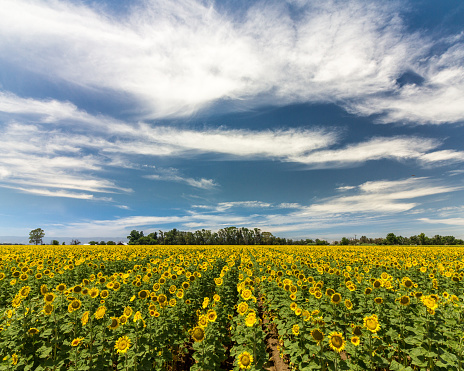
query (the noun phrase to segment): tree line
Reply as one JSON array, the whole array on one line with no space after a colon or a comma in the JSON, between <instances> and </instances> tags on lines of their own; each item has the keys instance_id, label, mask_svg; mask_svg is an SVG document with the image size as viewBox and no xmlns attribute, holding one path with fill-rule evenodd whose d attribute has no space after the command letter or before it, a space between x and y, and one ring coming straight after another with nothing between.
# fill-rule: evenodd
<instances>
[{"instance_id":1,"label":"tree line","mask_svg":"<svg viewBox=\"0 0 464 371\"><path fill-rule=\"evenodd\" d=\"M464 240L455 238L454 236L444 236L436 235L432 237L429 237L422 233L408 237L397 236L393 233L389 233L385 238L368 238L363 235L360 239L343 237L340 241L334 241L334 244L347 245L365 244L368 245L464 245Z\"/></svg>"},{"instance_id":2,"label":"tree line","mask_svg":"<svg viewBox=\"0 0 464 371\"><path fill-rule=\"evenodd\" d=\"M262 231L258 228L249 229L244 227L238 228L234 226L220 229L216 232L203 229L192 232L180 231L175 228L166 232L161 231L161 230L144 235L143 231L132 230L128 237L130 245L226 245L305 245L309 244L328 245L328 241L322 240L304 239L296 240L278 237L274 236L269 232Z\"/></svg>"}]
</instances>

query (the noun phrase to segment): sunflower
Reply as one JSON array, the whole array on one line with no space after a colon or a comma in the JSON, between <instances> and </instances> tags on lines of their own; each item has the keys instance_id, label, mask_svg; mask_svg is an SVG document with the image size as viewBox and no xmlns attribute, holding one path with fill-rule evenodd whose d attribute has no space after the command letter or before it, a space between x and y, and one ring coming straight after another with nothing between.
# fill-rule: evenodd
<instances>
[{"instance_id":1,"label":"sunflower","mask_svg":"<svg viewBox=\"0 0 464 371\"><path fill-rule=\"evenodd\" d=\"M340 304L340 303L342 299L341 294L337 293L335 293L331 295L331 301L332 303L337 305Z\"/></svg>"},{"instance_id":2,"label":"sunflower","mask_svg":"<svg viewBox=\"0 0 464 371\"><path fill-rule=\"evenodd\" d=\"M42 284L44 285L41 285L40 289L40 293L43 295L45 295L48 291L47 285L46 284Z\"/></svg>"},{"instance_id":3,"label":"sunflower","mask_svg":"<svg viewBox=\"0 0 464 371\"><path fill-rule=\"evenodd\" d=\"M349 310L351 310L353 308L353 304L350 299L346 299L344 303L346 308Z\"/></svg>"},{"instance_id":4,"label":"sunflower","mask_svg":"<svg viewBox=\"0 0 464 371\"><path fill-rule=\"evenodd\" d=\"M100 294L100 296L102 299L106 299L109 295L109 291L105 289L106 290L102 290Z\"/></svg>"},{"instance_id":5,"label":"sunflower","mask_svg":"<svg viewBox=\"0 0 464 371\"><path fill-rule=\"evenodd\" d=\"M345 348L346 343L343 337L342 333L336 332L331 332L329 336L329 346L335 351L339 353Z\"/></svg>"},{"instance_id":6,"label":"sunflower","mask_svg":"<svg viewBox=\"0 0 464 371\"><path fill-rule=\"evenodd\" d=\"M216 302L219 302L221 298L220 297L218 294L216 294L213 296L213 300Z\"/></svg>"},{"instance_id":7,"label":"sunflower","mask_svg":"<svg viewBox=\"0 0 464 371\"><path fill-rule=\"evenodd\" d=\"M111 322L108 326L108 327L110 330L114 330L118 328L119 326L119 318L117 317L111 317Z\"/></svg>"},{"instance_id":8,"label":"sunflower","mask_svg":"<svg viewBox=\"0 0 464 371\"><path fill-rule=\"evenodd\" d=\"M354 346L358 346L360 343L360 338L357 336L352 336L350 340L351 342Z\"/></svg>"},{"instance_id":9,"label":"sunflower","mask_svg":"<svg viewBox=\"0 0 464 371\"><path fill-rule=\"evenodd\" d=\"M28 334L30 335L34 335L40 332L39 331L37 328L33 327L32 327L28 330Z\"/></svg>"},{"instance_id":10,"label":"sunflower","mask_svg":"<svg viewBox=\"0 0 464 371\"><path fill-rule=\"evenodd\" d=\"M53 311L54 307L53 304L49 303L46 303L44 306L44 307L43 311L45 315L50 315Z\"/></svg>"},{"instance_id":11,"label":"sunflower","mask_svg":"<svg viewBox=\"0 0 464 371\"><path fill-rule=\"evenodd\" d=\"M66 290L66 284L62 283L58 285L57 284L56 290L62 293Z\"/></svg>"},{"instance_id":12,"label":"sunflower","mask_svg":"<svg viewBox=\"0 0 464 371\"><path fill-rule=\"evenodd\" d=\"M137 311L134 315L133 322L137 322L139 320L143 320L142 315L140 311Z\"/></svg>"},{"instance_id":13,"label":"sunflower","mask_svg":"<svg viewBox=\"0 0 464 371\"><path fill-rule=\"evenodd\" d=\"M84 326L88 323L89 319L90 313L91 312L88 311L84 312L81 318L82 327L83 326Z\"/></svg>"},{"instance_id":14,"label":"sunflower","mask_svg":"<svg viewBox=\"0 0 464 371\"><path fill-rule=\"evenodd\" d=\"M94 315L96 319L100 319L103 318L106 313L106 307L104 306L100 306L96 311Z\"/></svg>"},{"instance_id":15,"label":"sunflower","mask_svg":"<svg viewBox=\"0 0 464 371\"><path fill-rule=\"evenodd\" d=\"M166 295L162 294L158 296L158 302L161 306L162 305L166 304L167 299Z\"/></svg>"},{"instance_id":16,"label":"sunflower","mask_svg":"<svg viewBox=\"0 0 464 371\"><path fill-rule=\"evenodd\" d=\"M237 310L240 315L244 315L248 310L248 304L246 302L242 302L238 305Z\"/></svg>"},{"instance_id":17,"label":"sunflower","mask_svg":"<svg viewBox=\"0 0 464 371\"><path fill-rule=\"evenodd\" d=\"M73 287L73 292L76 293L81 293L82 291L82 287L79 285L77 285Z\"/></svg>"},{"instance_id":18,"label":"sunflower","mask_svg":"<svg viewBox=\"0 0 464 371\"><path fill-rule=\"evenodd\" d=\"M127 317L129 318L132 314L133 311L131 307L130 306L126 306L124 309L123 314Z\"/></svg>"},{"instance_id":19,"label":"sunflower","mask_svg":"<svg viewBox=\"0 0 464 371\"><path fill-rule=\"evenodd\" d=\"M55 294L54 294L50 292L44 295L44 301L47 303L51 303L53 302L55 298Z\"/></svg>"},{"instance_id":20,"label":"sunflower","mask_svg":"<svg viewBox=\"0 0 464 371\"><path fill-rule=\"evenodd\" d=\"M299 325L297 324L296 324L292 326L292 333L297 336L299 335L300 331Z\"/></svg>"},{"instance_id":21,"label":"sunflower","mask_svg":"<svg viewBox=\"0 0 464 371\"><path fill-rule=\"evenodd\" d=\"M128 319L128 317L123 314L123 316L122 314L119 318L119 321L120 325L123 325L127 323Z\"/></svg>"},{"instance_id":22,"label":"sunflower","mask_svg":"<svg viewBox=\"0 0 464 371\"><path fill-rule=\"evenodd\" d=\"M407 288L412 288L413 284L412 280L410 278L406 277L404 277L402 281L403 281L403 285Z\"/></svg>"},{"instance_id":23,"label":"sunflower","mask_svg":"<svg viewBox=\"0 0 464 371\"><path fill-rule=\"evenodd\" d=\"M18 361L18 357L15 352L12 356L12 365L16 365Z\"/></svg>"},{"instance_id":24,"label":"sunflower","mask_svg":"<svg viewBox=\"0 0 464 371\"><path fill-rule=\"evenodd\" d=\"M354 336L360 337L362 334L362 326L352 324L351 327L352 325L352 331L353 335L356 335Z\"/></svg>"},{"instance_id":25,"label":"sunflower","mask_svg":"<svg viewBox=\"0 0 464 371\"><path fill-rule=\"evenodd\" d=\"M221 286L223 283L223 279L219 277L220 278L215 278L214 280L216 285L219 286Z\"/></svg>"},{"instance_id":26,"label":"sunflower","mask_svg":"<svg viewBox=\"0 0 464 371\"><path fill-rule=\"evenodd\" d=\"M85 338L81 338L79 337L77 338L76 338L72 341L71 346L75 347L80 345L82 341Z\"/></svg>"},{"instance_id":27,"label":"sunflower","mask_svg":"<svg viewBox=\"0 0 464 371\"><path fill-rule=\"evenodd\" d=\"M119 337L115 344L115 349L116 349L118 353L126 353L129 348L131 343L130 339L126 336L121 336L123 337Z\"/></svg>"},{"instance_id":28,"label":"sunflower","mask_svg":"<svg viewBox=\"0 0 464 371\"><path fill-rule=\"evenodd\" d=\"M176 297L179 299L182 299L184 297L184 293L183 289L179 289L176 293Z\"/></svg>"},{"instance_id":29,"label":"sunflower","mask_svg":"<svg viewBox=\"0 0 464 371\"><path fill-rule=\"evenodd\" d=\"M203 328L198 326L194 328L192 332L192 338L193 338L195 342L200 342L204 339L205 335L205 332Z\"/></svg>"},{"instance_id":30,"label":"sunflower","mask_svg":"<svg viewBox=\"0 0 464 371\"><path fill-rule=\"evenodd\" d=\"M375 333L379 331L381 327L378 321L378 319L376 315L374 314L375 315L365 317L364 320L364 325L367 329L373 333Z\"/></svg>"},{"instance_id":31,"label":"sunflower","mask_svg":"<svg viewBox=\"0 0 464 371\"><path fill-rule=\"evenodd\" d=\"M29 287L31 286L25 286L20 289L19 294L22 298L26 298L29 294L31 288Z\"/></svg>"},{"instance_id":32,"label":"sunflower","mask_svg":"<svg viewBox=\"0 0 464 371\"><path fill-rule=\"evenodd\" d=\"M215 322L217 318L217 314L215 310L212 309L208 311L207 316L209 322Z\"/></svg>"},{"instance_id":33,"label":"sunflower","mask_svg":"<svg viewBox=\"0 0 464 371\"><path fill-rule=\"evenodd\" d=\"M378 304L382 304L383 302L383 298L379 297L376 297L374 300L375 303Z\"/></svg>"},{"instance_id":34,"label":"sunflower","mask_svg":"<svg viewBox=\"0 0 464 371\"><path fill-rule=\"evenodd\" d=\"M238 365L240 369L248 369L250 368L253 361L253 357L250 353L245 351L246 352L242 352L238 357Z\"/></svg>"},{"instance_id":35,"label":"sunflower","mask_svg":"<svg viewBox=\"0 0 464 371\"><path fill-rule=\"evenodd\" d=\"M327 295L325 296L331 297L334 293L335 295L335 291L331 288L327 288L325 294Z\"/></svg>"},{"instance_id":36,"label":"sunflower","mask_svg":"<svg viewBox=\"0 0 464 371\"><path fill-rule=\"evenodd\" d=\"M381 281L377 279L375 280L374 280L373 284L372 284L374 288L380 288L382 285Z\"/></svg>"},{"instance_id":37,"label":"sunflower","mask_svg":"<svg viewBox=\"0 0 464 371\"><path fill-rule=\"evenodd\" d=\"M399 303L404 306L408 306L410 304L410 300L409 296L405 295L403 296L399 299Z\"/></svg>"},{"instance_id":38,"label":"sunflower","mask_svg":"<svg viewBox=\"0 0 464 371\"><path fill-rule=\"evenodd\" d=\"M81 305L81 301L77 299L75 299L70 303L70 307L71 306L73 310L77 310L80 309Z\"/></svg>"},{"instance_id":39,"label":"sunflower","mask_svg":"<svg viewBox=\"0 0 464 371\"><path fill-rule=\"evenodd\" d=\"M99 294L99 289L97 288L92 288L89 290L89 294L91 298L96 298Z\"/></svg>"},{"instance_id":40,"label":"sunflower","mask_svg":"<svg viewBox=\"0 0 464 371\"><path fill-rule=\"evenodd\" d=\"M322 331L320 329L316 328L311 331L311 335L313 338L317 343L318 344L320 344L324 337L324 335Z\"/></svg>"},{"instance_id":41,"label":"sunflower","mask_svg":"<svg viewBox=\"0 0 464 371\"><path fill-rule=\"evenodd\" d=\"M252 294L251 290L250 289L246 289L242 291L241 296L244 300L249 300L251 298Z\"/></svg>"},{"instance_id":42,"label":"sunflower","mask_svg":"<svg viewBox=\"0 0 464 371\"><path fill-rule=\"evenodd\" d=\"M372 293L372 288L368 287L367 287L364 292L365 295L368 295Z\"/></svg>"},{"instance_id":43,"label":"sunflower","mask_svg":"<svg viewBox=\"0 0 464 371\"><path fill-rule=\"evenodd\" d=\"M255 321L257 321L255 312L251 311L250 311L247 316L245 320L245 322L246 326L251 327L257 322Z\"/></svg>"},{"instance_id":44,"label":"sunflower","mask_svg":"<svg viewBox=\"0 0 464 371\"><path fill-rule=\"evenodd\" d=\"M434 311L438 306L437 300L431 295L426 295L428 296L423 296L420 298L423 304L429 309Z\"/></svg>"}]
</instances>

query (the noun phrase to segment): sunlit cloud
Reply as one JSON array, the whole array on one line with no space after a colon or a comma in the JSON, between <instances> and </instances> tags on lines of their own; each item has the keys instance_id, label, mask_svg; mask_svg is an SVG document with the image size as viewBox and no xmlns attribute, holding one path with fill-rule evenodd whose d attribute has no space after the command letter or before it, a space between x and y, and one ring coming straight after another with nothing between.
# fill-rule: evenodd
<instances>
[{"instance_id":1,"label":"sunlit cloud","mask_svg":"<svg viewBox=\"0 0 464 371\"><path fill-rule=\"evenodd\" d=\"M188 185L197 188L210 190L217 186L217 185L213 179L208 179L202 178L198 179L186 177L181 175L178 169L168 168L170 169L156 169L157 173L145 176L145 178L156 180L175 182L187 184Z\"/></svg>"},{"instance_id":2,"label":"sunlit cloud","mask_svg":"<svg viewBox=\"0 0 464 371\"><path fill-rule=\"evenodd\" d=\"M309 205L269 203L255 200L249 201L220 202L214 205L194 205L181 216L137 216L106 220L100 220L72 223L55 227L54 234L65 236L78 229L86 232L89 237L97 231L104 234L127 232L133 229L156 230L157 226L165 226L175 223L178 227L190 230L201 228L215 230L229 226L257 227L265 231L276 232L315 231L338 227L376 225L386 222L390 223L392 218L402 218L411 210L418 209L417 220L429 223L436 222L428 218L420 218L420 209L430 201L429 197L456 192L464 190L463 186L442 185L438 180L417 177L392 181L388 180L365 182L354 187L356 193L351 196L336 196L318 200ZM460 225L462 218L441 218L437 223ZM243 210L250 208L257 210L252 214L248 213L242 214ZM429 212L424 209L421 214ZM284 211L287 207L291 211Z\"/></svg>"},{"instance_id":3,"label":"sunlit cloud","mask_svg":"<svg viewBox=\"0 0 464 371\"><path fill-rule=\"evenodd\" d=\"M260 2L250 5L243 17L218 12L214 2L153 0L132 6L128 15L115 17L85 5L68 2L17 0L5 0L0 18L0 50L3 59L17 64L23 68L53 79L58 79L92 90L111 90L129 94L137 100L145 118L189 115L221 100L241 102L247 107L263 104L285 104L295 102L341 102L347 99L361 99L372 94L394 90L396 78L420 59L430 43L417 35L407 34L394 4L361 2L356 0L327 2L309 1L297 4L299 16L293 18L285 2Z\"/></svg>"}]
</instances>

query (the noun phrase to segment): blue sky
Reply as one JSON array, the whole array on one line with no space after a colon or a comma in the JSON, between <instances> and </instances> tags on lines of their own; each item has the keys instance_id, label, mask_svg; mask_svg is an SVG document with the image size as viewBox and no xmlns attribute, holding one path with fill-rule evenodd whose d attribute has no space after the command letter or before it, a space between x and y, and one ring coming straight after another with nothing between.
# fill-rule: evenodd
<instances>
[{"instance_id":1,"label":"blue sky","mask_svg":"<svg viewBox=\"0 0 464 371\"><path fill-rule=\"evenodd\" d=\"M135 1L3 0L0 16L0 130L2 141L0 156L0 236L27 236L30 230L41 226L49 237L126 236L130 231L218 229L229 226L257 227L281 237L339 239L343 236L384 236L390 232L407 236L419 233L464 236L464 133L464 4L460 1L240 1L151 0Z\"/></svg>"}]
</instances>

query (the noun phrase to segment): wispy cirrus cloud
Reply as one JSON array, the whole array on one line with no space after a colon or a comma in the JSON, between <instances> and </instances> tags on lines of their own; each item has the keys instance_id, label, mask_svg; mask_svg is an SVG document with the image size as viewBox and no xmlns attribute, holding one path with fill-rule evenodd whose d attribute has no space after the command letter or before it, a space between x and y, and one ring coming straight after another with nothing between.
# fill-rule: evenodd
<instances>
[{"instance_id":1,"label":"wispy cirrus cloud","mask_svg":"<svg viewBox=\"0 0 464 371\"><path fill-rule=\"evenodd\" d=\"M387 95L378 94L352 103L347 106L348 110L354 113L364 115L381 114L376 121L383 123L399 122L417 124L431 124L458 123L464 121L464 33L447 41L447 48L440 54L424 57L415 64L415 72L424 80L419 84L411 83L396 87Z\"/></svg>"},{"instance_id":2,"label":"wispy cirrus cloud","mask_svg":"<svg viewBox=\"0 0 464 371\"><path fill-rule=\"evenodd\" d=\"M98 9L69 2L18 0L4 0L3 12L0 16L0 52L5 60L49 78L60 79L88 89L108 89L132 95L144 109L144 116L152 118L187 115L209 106L220 99L242 102L248 107L265 103L280 104L295 102L338 102L394 90L396 77L416 63L430 46L430 41L415 34L406 34L396 4L370 3L355 0L326 2L310 1L292 4L299 16L293 16L288 4L283 2L260 2L249 5L242 17L219 11L213 2L153 0L133 5L128 14L116 17L105 14Z\"/></svg>"},{"instance_id":3,"label":"wispy cirrus cloud","mask_svg":"<svg viewBox=\"0 0 464 371\"><path fill-rule=\"evenodd\" d=\"M356 143L350 143L340 146L341 134L335 129L326 128L263 130L231 129L223 127L215 128L192 129L152 125L142 122L130 123L101 115L97 116L91 115L69 103L52 100L39 100L19 97L10 93L0 93L0 113L6 121L1 130L3 138L2 146L4 150L0 155L0 182L10 187L16 186L23 192L30 187L30 193L47 196L51 189L62 191L54 193L62 197L96 199L91 192L111 193L116 192L131 192L128 188L118 186L115 181L106 178L105 171L109 168L129 168L134 166L131 158L150 157L172 157L187 158L207 154L235 160L256 160L263 159L302 164L312 169L358 166L368 161L387 159L395 161L414 161L421 166L440 166L464 161L464 151L438 148L442 145L441 140L412 136L376 137ZM140 174L153 179L183 183L198 189L212 189L218 185L213 178L197 178L185 176L174 170L161 169L153 174ZM71 191L85 191L90 193L82 194ZM37 192L38 186L43 188L42 192Z\"/></svg>"},{"instance_id":4,"label":"wispy cirrus cloud","mask_svg":"<svg viewBox=\"0 0 464 371\"><path fill-rule=\"evenodd\" d=\"M151 229L174 223L182 228L189 230L201 228L216 230L230 225L251 227L257 227L273 233L303 231L311 233L336 227L346 227L355 224L359 229L363 226L387 224L391 223L392 217L396 220L412 210L417 209L416 222L434 223L435 221L420 215L428 215L430 211L422 208L437 196L462 191L464 187L457 185L445 185L436 180L418 177L391 181L387 180L365 182L353 187L354 194L347 196L336 196L318 200L309 205L291 204L279 204L254 200L248 201L221 202L214 205L194 205L181 216L137 216L108 220L86 221L55 227L54 235L71 235L75 229L89 231L87 235L91 236L96 231L109 234L124 231L129 231L134 228ZM442 217L437 223L460 225L462 218ZM251 208L257 210L252 214L243 211Z\"/></svg>"},{"instance_id":5,"label":"wispy cirrus cloud","mask_svg":"<svg viewBox=\"0 0 464 371\"><path fill-rule=\"evenodd\" d=\"M217 185L213 179L199 178L201 179L186 177L181 175L178 169L171 168L167 169L160 168L162 169L155 169L156 174L145 175L145 178L156 180L167 181L182 183L186 184L193 187L197 188L210 190L216 187Z\"/></svg>"}]
</instances>

